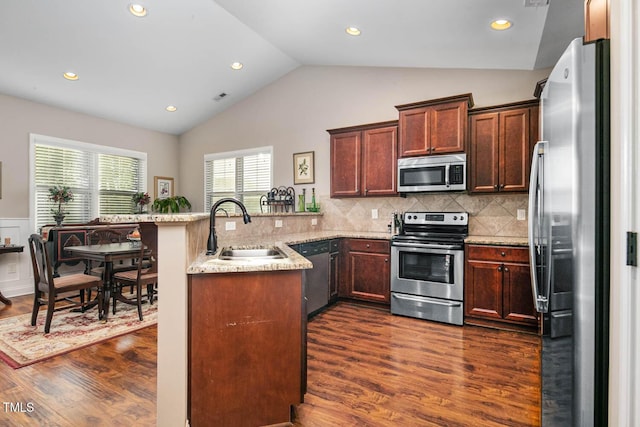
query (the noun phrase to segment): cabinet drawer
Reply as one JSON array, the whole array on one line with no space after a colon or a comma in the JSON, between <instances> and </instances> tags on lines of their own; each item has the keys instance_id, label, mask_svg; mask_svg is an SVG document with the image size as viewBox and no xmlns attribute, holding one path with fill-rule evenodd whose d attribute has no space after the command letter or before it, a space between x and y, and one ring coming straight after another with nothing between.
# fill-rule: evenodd
<instances>
[{"instance_id":1,"label":"cabinet drawer","mask_svg":"<svg viewBox=\"0 0 640 427\"><path fill-rule=\"evenodd\" d=\"M467 245L466 247L467 259L502 262L503 261L529 263L529 250L525 247L502 246L480 245Z\"/></svg>"},{"instance_id":2,"label":"cabinet drawer","mask_svg":"<svg viewBox=\"0 0 640 427\"><path fill-rule=\"evenodd\" d=\"M350 239L347 243L349 251L369 252L380 253L390 253L390 242L383 240L357 239Z\"/></svg>"}]
</instances>

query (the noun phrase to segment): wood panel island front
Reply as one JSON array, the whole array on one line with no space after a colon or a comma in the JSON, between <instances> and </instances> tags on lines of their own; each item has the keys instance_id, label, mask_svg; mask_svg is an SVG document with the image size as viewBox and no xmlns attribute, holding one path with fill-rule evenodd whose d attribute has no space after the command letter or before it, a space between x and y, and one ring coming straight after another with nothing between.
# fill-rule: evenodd
<instances>
[{"instance_id":1,"label":"wood panel island front","mask_svg":"<svg viewBox=\"0 0 640 427\"><path fill-rule=\"evenodd\" d=\"M158 314L157 411L157 425L161 427L218 425L251 426L288 422L292 406L301 403L304 391L303 367L306 312L303 307L302 271L313 264L282 243L270 242L287 255L285 259L262 262L254 260L226 262L218 259L217 254L205 256L206 242L209 232L209 213L159 215L114 215L101 217L101 221L116 223L156 223L157 229L159 287Z\"/></svg>"}]
</instances>

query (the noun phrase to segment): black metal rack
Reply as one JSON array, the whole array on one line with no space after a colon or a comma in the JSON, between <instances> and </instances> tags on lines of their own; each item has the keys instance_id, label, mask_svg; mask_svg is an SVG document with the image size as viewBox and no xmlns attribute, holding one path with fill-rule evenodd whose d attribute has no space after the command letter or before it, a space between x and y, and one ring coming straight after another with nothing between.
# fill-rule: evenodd
<instances>
[{"instance_id":1,"label":"black metal rack","mask_svg":"<svg viewBox=\"0 0 640 427\"><path fill-rule=\"evenodd\" d=\"M264 213L264 207L268 207L268 213L285 212L295 212L295 190L291 187L279 186L281 187L273 188L265 195L261 195L260 202L261 213Z\"/></svg>"}]
</instances>

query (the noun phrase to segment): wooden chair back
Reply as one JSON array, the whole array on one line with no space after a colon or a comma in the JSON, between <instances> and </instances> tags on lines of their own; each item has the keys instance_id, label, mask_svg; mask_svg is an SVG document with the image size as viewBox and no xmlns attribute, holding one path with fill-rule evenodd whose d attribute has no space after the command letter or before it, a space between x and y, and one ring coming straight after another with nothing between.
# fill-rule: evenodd
<instances>
[{"instance_id":1,"label":"wooden chair back","mask_svg":"<svg viewBox=\"0 0 640 427\"><path fill-rule=\"evenodd\" d=\"M39 291L49 293L54 291L53 270L50 261L45 242L39 234L33 234L28 238L34 277L34 293Z\"/></svg>"},{"instance_id":2,"label":"wooden chair back","mask_svg":"<svg viewBox=\"0 0 640 427\"><path fill-rule=\"evenodd\" d=\"M90 231L88 235L88 240L89 244L98 244L119 243L123 242L126 238L126 233L124 233L120 230L118 230L107 228L103 228L101 229L95 229Z\"/></svg>"}]
</instances>

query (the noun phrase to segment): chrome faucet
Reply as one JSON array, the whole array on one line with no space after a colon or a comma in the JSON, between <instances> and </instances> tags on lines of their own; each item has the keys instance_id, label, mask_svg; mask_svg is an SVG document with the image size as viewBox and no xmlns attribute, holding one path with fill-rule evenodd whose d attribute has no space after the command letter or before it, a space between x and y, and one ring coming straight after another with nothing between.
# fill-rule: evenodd
<instances>
[{"instance_id":1,"label":"chrome faucet","mask_svg":"<svg viewBox=\"0 0 640 427\"><path fill-rule=\"evenodd\" d=\"M242 211L243 215L243 220L245 224L251 223L251 218L247 211L245 207L241 202L236 199L232 198L224 198L217 201L212 207L210 213L210 232L207 244L207 255L213 255L217 250L217 239L215 227L215 216L216 212L220 209L227 211L219 207L221 205L228 202L234 203L240 207Z\"/></svg>"}]
</instances>

